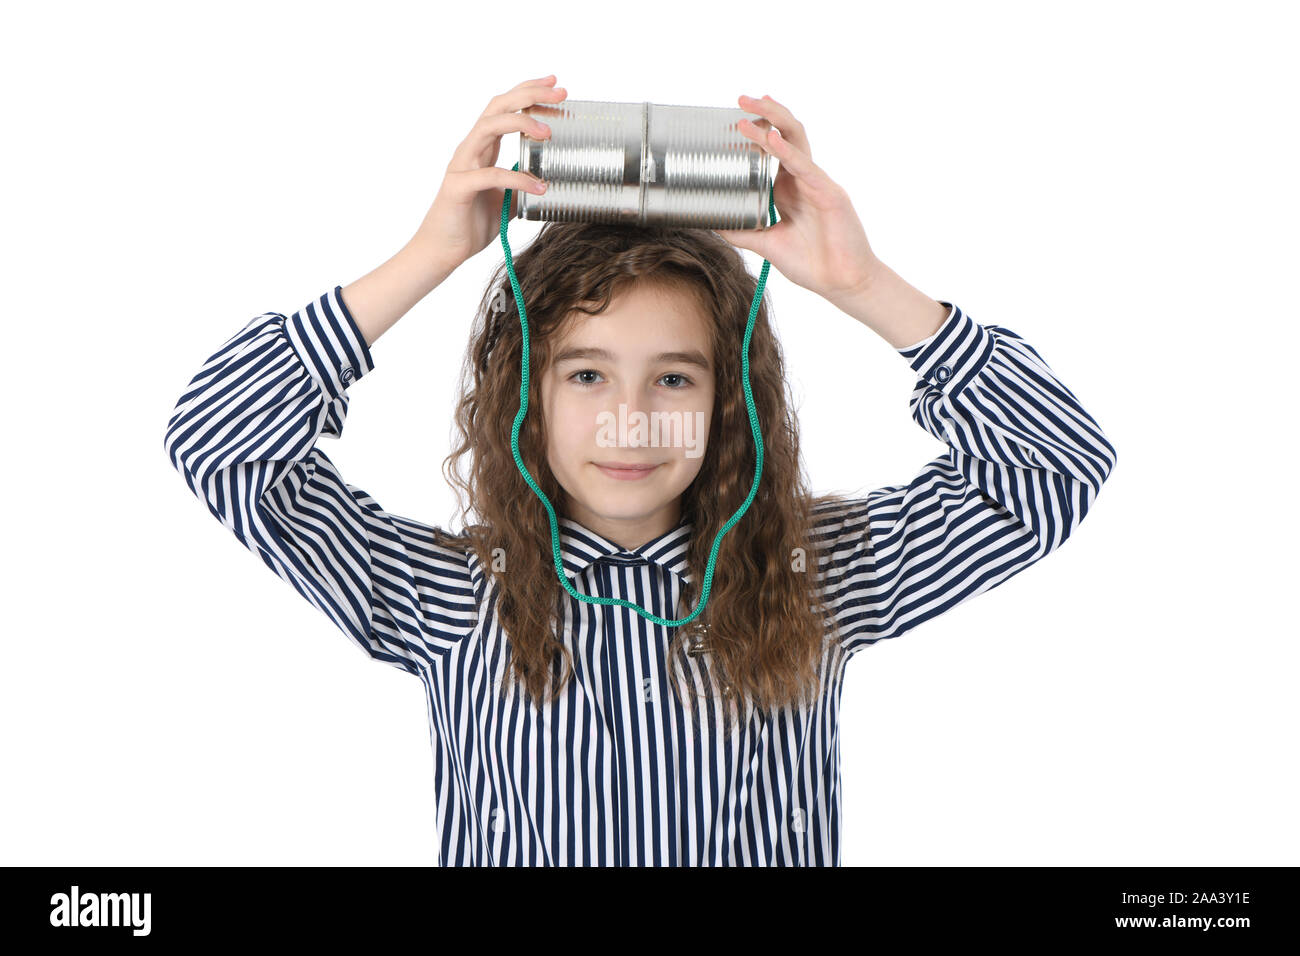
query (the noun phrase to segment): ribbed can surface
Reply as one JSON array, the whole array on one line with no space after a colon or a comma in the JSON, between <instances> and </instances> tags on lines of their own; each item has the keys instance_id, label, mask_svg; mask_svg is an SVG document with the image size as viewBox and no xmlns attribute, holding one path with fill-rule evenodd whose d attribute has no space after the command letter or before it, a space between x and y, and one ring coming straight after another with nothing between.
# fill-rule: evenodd
<instances>
[{"instance_id":1,"label":"ribbed can surface","mask_svg":"<svg viewBox=\"0 0 1300 956\"><path fill-rule=\"evenodd\" d=\"M751 229L769 226L768 198L775 160L738 130L738 121L745 117L765 129L767 121L742 109L593 101L565 101L558 104L537 104L523 111L551 127L551 136L541 141L521 133L519 168L550 183L544 195L520 192L517 217L531 220L574 221L719 229Z\"/></svg>"}]
</instances>

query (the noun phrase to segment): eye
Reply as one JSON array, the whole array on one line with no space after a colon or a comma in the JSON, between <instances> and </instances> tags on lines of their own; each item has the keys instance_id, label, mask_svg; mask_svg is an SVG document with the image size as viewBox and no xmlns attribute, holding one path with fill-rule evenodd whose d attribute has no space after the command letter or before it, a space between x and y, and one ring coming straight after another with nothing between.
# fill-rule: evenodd
<instances>
[{"instance_id":1,"label":"eye","mask_svg":"<svg viewBox=\"0 0 1300 956\"><path fill-rule=\"evenodd\" d=\"M600 373L590 368L585 370L580 370L572 374L569 378L572 382L580 376L589 375L600 377ZM574 383L586 387L591 387L598 383L594 381L579 380Z\"/></svg>"},{"instance_id":2,"label":"eye","mask_svg":"<svg viewBox=\"0 0 1300 956\"><path fill-rule=\"evenodd\" d=\"M660 381L667 379L675 379L680 380L682 384L669 386L670 390L679 390L692 383L688 377L680 373L668 373L661 377Z\"/></svg>"}]
</instances>

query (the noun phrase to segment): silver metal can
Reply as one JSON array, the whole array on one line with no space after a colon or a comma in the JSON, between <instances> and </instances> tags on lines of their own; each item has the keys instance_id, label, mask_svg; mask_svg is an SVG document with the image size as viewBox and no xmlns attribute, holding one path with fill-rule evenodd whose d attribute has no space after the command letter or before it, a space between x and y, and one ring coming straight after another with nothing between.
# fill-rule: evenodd
<instances>
[{"instance_id":1,"label":"silver metal can","mask_svg":"<svg viewBox=\"0 0 1300 956\"><path fill-rule=\"evenodd\" d=\"M769 226L769 196L775 159L738 130L738 120L746 117L763 129L771 125L763 118L740 109L633 103L565 100L557 104L537 104L522 111L548 125L552 134L542 141L521 133L519 168L550 183L544 195L520 192L516 217L531 220L572 221L714 229L755 229Z\"/></svg>"}]
</instances>

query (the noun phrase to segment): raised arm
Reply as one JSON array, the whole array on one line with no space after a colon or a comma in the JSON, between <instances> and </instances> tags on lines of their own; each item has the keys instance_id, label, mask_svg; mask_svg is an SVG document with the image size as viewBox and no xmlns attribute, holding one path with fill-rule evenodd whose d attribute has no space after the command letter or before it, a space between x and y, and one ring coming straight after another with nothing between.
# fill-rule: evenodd
<instances>
[{"instance_id":1,"label":"raised arm","mask_svg":"<svg viewBox=\"0 0 1300 956\"><path fill-rule=\"evenodd\" d=\"M287 317L276 312L258 315L208 359L177 402L165 434L167 456L192 491L235 536L372 658L418 674L435 653L469 633L476 618L473 586L465 554L434 544L431 527L386 513L368 493L345 482L318 442L323 437L340 438L348 407L347 389L374 368L371 353L346 305L338 286Z\"/></svg>"},{"instance_id":2,"label":"raised arm","mask_svg":"<svg viewBox=\"0 0 1300 956\"><path fill-rule=\"evenodd\" d=\"M910 401L914 420L948 447L908 483L877 489L866 498L819 506L814 536L823 554L819 566L843 647L852 652L881 639L895 637L964 600L993 587L1059 547L1081 523L1115 464L1115 451L1094 420L1030 345L1005 327L980 325L950 303L934 301L877 259L848 193L813 161L808 132L787 106L771 98L740 97L739 107L759 114L762 125L741 119L736 128L781 163L772 191L782 219L764 230L719 230L721 236L764 257L794 283L817 293L881 335L905 357L920 376Z\"/></svg>"},{"instance_id":3,"label":"raised arm","mask_svg":"<svg viewBox=\"0 0 1300 956\"><path fill-rule=\"evenodd\" d=\"M1116 462L1115 449L1095 421L1032 346L1006 327L979 324L952 303L942 302L949 313L937 332L898 351L919 375L909 403L914 421L948 446L907 484L882 487L846 506L821 508L817 539L824 551L823 570L827 596L840 630L841 646L851 653L884 638L897 637L971 597L991 589L1058 548L1082 522Z\"/></svg>"},{"instance_id":4,"label":"raised arm","mask_svg":"<svg viewBox=\"0 0 1300 956\"><path fill-rule=\"evenodd\" d=\"M535 176L494 166L502 136L513 131L544 137L549 133L538 121L517 111L537 103L558 103L568 94L550 77L524 82L493 99L452 155L440 189L414 236L391 259L345 288L337 286L291 315L265 313L256 317L206 361L177 402L164 435L167 455L193 492L233 534L373 658L418 674L437 652L466 637L477 620L476 590L480 585L464 552L436 544L433 527L387 513L365 491L346 483L318 444L320 437L340 438L348 406L347 390L374 367L370 347L429 292L497 235L506 189L543 189Z\"/></svg>"}]
</instances>

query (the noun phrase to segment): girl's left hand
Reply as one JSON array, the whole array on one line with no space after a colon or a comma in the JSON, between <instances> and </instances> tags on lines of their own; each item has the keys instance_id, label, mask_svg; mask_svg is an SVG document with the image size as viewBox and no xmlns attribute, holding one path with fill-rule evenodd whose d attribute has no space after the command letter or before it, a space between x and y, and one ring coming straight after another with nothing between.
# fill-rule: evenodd
<instances>
[{"instance_id":1,"label":"girl's left hand","mask_svg":"<svg viewBox=\"0 0 1300 956\"><path fill-rule=\"evenodd\" d=\"M847 192L813 162L805 129L786 107L766 96L760 100L741 95L738 105L771 125L761 126L742 118L737 128L780 162L773 189L779 223L764 230L713 230L729 242L764 257L791 281L834 302L843 301L863 288L879 265Z\"/></svg>"}]
</instances>

